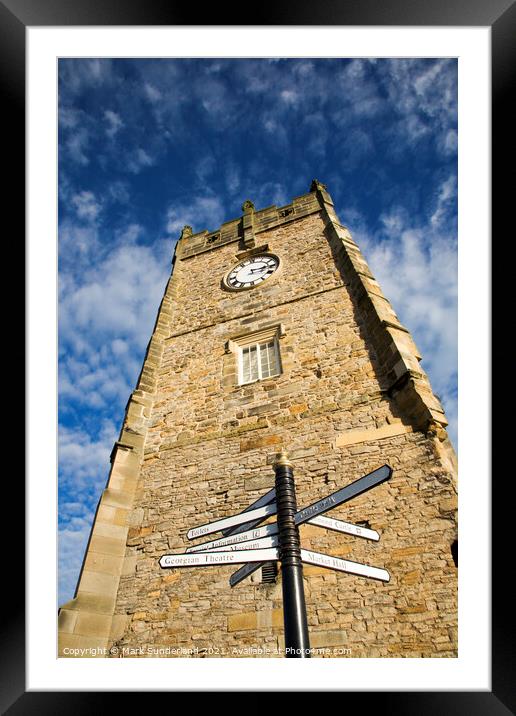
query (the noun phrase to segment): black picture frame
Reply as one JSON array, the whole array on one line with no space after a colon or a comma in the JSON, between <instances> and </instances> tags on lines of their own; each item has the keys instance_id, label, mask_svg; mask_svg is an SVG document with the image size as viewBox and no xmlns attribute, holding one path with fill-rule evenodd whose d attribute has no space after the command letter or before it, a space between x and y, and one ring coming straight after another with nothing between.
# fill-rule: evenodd
<instances>
[{"instance_id":1,"label":"black picture frame","mask_svg":"<svg viewBox=\"0 0 516 716\"><path fill-rule=\"evenodd\" d=\"M21 238L25 208L25 31L28 26L200 25L483 26L492 29L492 237L497 236L502 246L505 231L515 232L508 215L514 203L514 150L510 150L514 117L509 107L516 63L516 6L512 0L370 0L310 3L302 0L255 5L236 10L219 4L196 6L161 0L52 0L0 0L0 84L3 100L4 137L12 155L3 168L9 167L6 200L17 240L12 247L20 249L24 261L24 244ZM509 478L501 471L492 489L493 550L492 555L492 691L402 692L347 692L346 709L352 696L361 712L375 708L399 714L515 714L514 676L516 669L511 633L514 629L514 612L506 578L505 564L511 537L509 530L514 521L507 493ZM10 543L4 551L3 573L8 575L9 608L4 615L0 664L2 713L78 714L104 713L111 697L120 698L120 692L25 692L25 618L23 549L21 529L14 550ZM500 421L491 438L491 455L502 455L509 441L510 420ZM11 504L24 505L24 485L22 480L13 480L6 471ZM492 295L492 316L500 320L505 305L503 284L496 283ZM149 692L130 694L132 709L142 708ZM501 350L492 350L493 367L502 359ZM12 320L10 336L14 337L21 322ZM25 344L22 335L20 342L9 339L13 347ZM492 391L496 395L496 376L493 370ZM492 266L496 271L496 255L493 251Z\"/></svg>"}]
</instances>

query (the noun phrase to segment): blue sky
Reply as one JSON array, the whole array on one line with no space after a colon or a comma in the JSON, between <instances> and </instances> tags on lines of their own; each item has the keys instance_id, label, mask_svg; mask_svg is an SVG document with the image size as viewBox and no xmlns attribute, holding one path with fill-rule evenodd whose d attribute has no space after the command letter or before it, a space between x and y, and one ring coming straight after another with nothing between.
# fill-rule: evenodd
<instances>
[{"instance_id":1,"label":"blue sky","mask_svg":"<svg viewBox=\"0 0 516 716\"><path fill-rule=\"evenodd\" d=\"M174 245L184 224L191 224L194 231L217 229L221 222L240 216L242 202L249 197L258 208L289 203L293 197L307 192L313 177L327 184L342 223L348 226L399 317L412 333L423 355L422 365L446 408L453 443L457 441L457 62L452 59L305 59L204 59L150 60L68 59L59 61L59 604L72 597L96 506L109 472L109 454L120 429L126 403L135 384L168 276Z\"/></svg>"}]
</instances>

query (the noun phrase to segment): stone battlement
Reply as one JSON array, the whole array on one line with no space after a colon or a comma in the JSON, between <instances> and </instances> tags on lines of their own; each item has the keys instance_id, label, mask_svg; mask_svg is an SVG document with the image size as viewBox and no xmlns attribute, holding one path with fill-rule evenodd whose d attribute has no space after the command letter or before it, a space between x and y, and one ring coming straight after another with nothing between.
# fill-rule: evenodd
<instances>
[{"instance_id":1,"label":"stone battlement","mask_svg":"<svg viewBox=\"0 0 516 716\"><path fill-rule=\"evenodd\" d=\"M243 240L246 233L247 223L253 235L273 229L321 210L321 206L315 192L310 193L294 198L291 203L281 207L273 205L260 210L254 210L254 207L244 210L243 216L223 223L219 228L213 231L204 230L200 232L192 233L183 231L178 245L177 254L178 258L183 260L230 243Z\"/></svg>"}]
</instances>

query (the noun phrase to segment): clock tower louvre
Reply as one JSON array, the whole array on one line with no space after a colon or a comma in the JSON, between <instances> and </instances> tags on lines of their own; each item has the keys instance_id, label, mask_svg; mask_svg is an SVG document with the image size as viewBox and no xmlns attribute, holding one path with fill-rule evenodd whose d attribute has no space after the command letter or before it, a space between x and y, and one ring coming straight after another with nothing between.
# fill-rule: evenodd
<instances>
[{"instance_id":1,"label":"clock tower louvre","mask_svg":"<svg viewBox=\"0 0 516 716\"><path fill-rule=\"evenodd\" d=\"M377 545L307 524L300 528L302 546L357 561L385 566L392 575L388 585L305 565L305 589L312 647L352 648L351 656L456 656L456 569L450 549L456 538L456 458L447 435L445 413L420 365L421 357L407 329L400 323L347 228L341 225L326 187L314 179L309 192L285 206L259 210L247 199L241 217L224 223L216 230L195 233L186 226L176 247L173 272L166 289L138 382L129 400L121 433L113 449L110 478L100 501L75 598L60 608L59 651L81 647L115 650L112 655L140 656L143 648L182 648L187 652L148 655L184 656L214 647L227 650L214 656L232 656L234 647L269 645L273 657L282 644L281 585L256 573L231 590L227 581L232 568L162 570L157 562L163 553L185 551L188 528L241 511L275 484L271 464L278 449L284 447L293 461L299 505L307 505L387 462L395 471L389 484L336 510L333 517L370 526L382 535ZM240 286L227 281L232 270Z\"/></svg>"}]
</instances>

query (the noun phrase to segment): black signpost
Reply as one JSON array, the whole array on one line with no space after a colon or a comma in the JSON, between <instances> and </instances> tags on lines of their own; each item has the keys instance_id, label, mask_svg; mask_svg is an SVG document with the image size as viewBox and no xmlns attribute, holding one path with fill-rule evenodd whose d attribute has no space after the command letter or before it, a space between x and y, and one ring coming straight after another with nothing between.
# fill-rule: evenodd
<instances>
[{"instance_id":1,"label":"black signpost","mask_svg":"<svg viewBox=\"0 0 516 716\"><path fill-rule=\"evenodd\" d=\"M305 658L310 657L309 639L303 581L303 572L299 532L295 520L297 509L294 477L292 464L285 453L281 453L274 464L277 514L279 558L281 565L284 621L285 654L286 658Z\"/></svg>"},{"instance_id":2,"label":"black signpost","mask_svg":"<svg viewBox=\"0 0 516 716\"><path fill-rule=\"evenodd\" d=\"M189 530L187 537L191 539L219 531L225 538L198 545L183 554L163 555L160 560L161 568L184 568L244 564L230 578L229 583L233 587L263 565L265 561L279 560L281 564L284 622L285 656L289 658L310 658L310 649L303 581L303 562L386 582L390 577L386 570L345 560L332 556L301 549L298 526L307 522L329 529L343 528L349 533L376 540L380 537L374 530L366 530L363 535L356 526L334 520L321 519L321 515L381 484L392 477L392 467L384 465L350 484L300 510L297 509L293 467L286 454L278 454L274 463L275 487L240 513ZM275 514L278 522L258 528L258 524Z\"/></svg>"}]
</instances>

